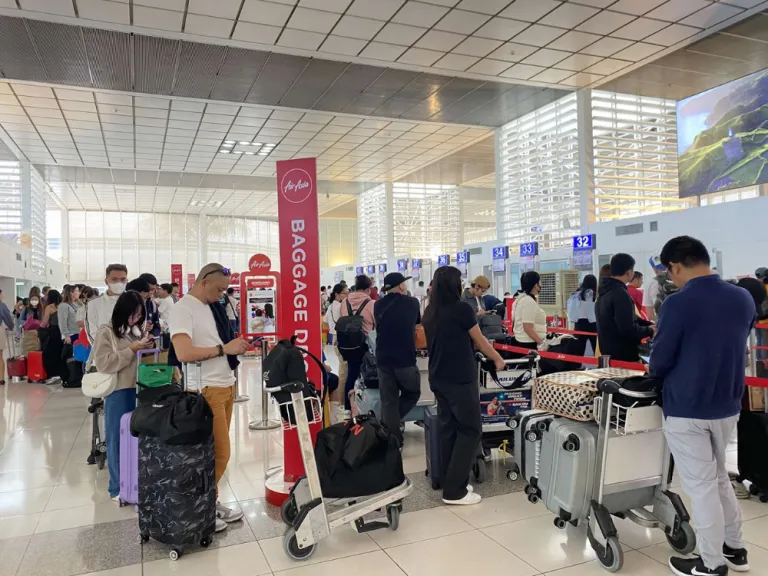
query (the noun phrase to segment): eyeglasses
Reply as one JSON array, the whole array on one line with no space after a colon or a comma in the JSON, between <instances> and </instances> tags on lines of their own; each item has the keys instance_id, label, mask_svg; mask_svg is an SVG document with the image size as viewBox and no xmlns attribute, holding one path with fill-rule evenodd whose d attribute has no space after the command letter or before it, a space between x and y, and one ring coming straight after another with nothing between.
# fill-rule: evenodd
<instances>
[{"instance_id":1,"label":"eyeglasses","mask_svg":"<svg viewBox=\"0 0 768 576\"><path fill-rule=\"evenodd\" d=\"M203 280L212 274L219 273L223 275L224 276L228 277L232 274L230 269L225 267L221 267L220 269L215 269L210 271L203 275L204 276L200 279Z\"/></svg>"}]
</instances>

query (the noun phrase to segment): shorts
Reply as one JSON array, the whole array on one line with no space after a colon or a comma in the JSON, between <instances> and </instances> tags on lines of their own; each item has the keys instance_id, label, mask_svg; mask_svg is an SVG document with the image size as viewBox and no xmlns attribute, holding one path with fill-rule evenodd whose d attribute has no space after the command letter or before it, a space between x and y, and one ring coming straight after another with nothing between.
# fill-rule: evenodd
<instances>
[{"instance_id":1,"label":"shorts","mask_svg":"<svg viewBox=\"0 0 768 576\"><path fill-rule=\"evenodd\" d=\"M5 350L7 346L7 332L4 325L0 327L0 350Z\"/></svg>"}]
</instances>

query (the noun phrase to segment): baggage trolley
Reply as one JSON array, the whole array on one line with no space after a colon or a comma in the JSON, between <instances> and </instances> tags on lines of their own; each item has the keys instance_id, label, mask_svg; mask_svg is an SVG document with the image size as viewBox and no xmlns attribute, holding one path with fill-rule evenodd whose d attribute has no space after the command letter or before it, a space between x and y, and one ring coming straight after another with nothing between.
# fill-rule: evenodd
<instances>
[{"instance_id":1,"label":"baggage trolley","mask_svg":"<svg viewBox=\"0 0 768 576\"><path fill-rule=\"evenodd\" d=\"M595 411L598 429L594 479L588 522L588 536L590 543L603 567L612 573L620 570L623 564L623 552L612 516L629 519L643 527L663 529L672 549L684 555L694 552L697 538L690 523L690 517L680 496L669 489L673 468L672 458L662 430L662 409L657 405L647 405L647 400L657 396L656 391L640 392L622 389L620 381L606 379L598 382L597 387L600 394L595 400ZM560 528L565 527L564 519L556 518L554 523ZM624 397L620 404L613 401L616 394ZM578 450L578 446L569 446L564 449Z\"/></svg>"},{"instance_id":2,"label":"baggage trolley","mask_svg":"<svg viewBox=\"0 0 768 576\"><path fill-rule=\"evenodd\" d=\"M472 470L478 483L483 483L487 476L487 463L492 459L492 450L502 447L507 454L513 456L515 417L521 411L532 409L532 384L537 372L539 357L534 351L522 358L505 360L506 368L499 373L489 370L489 362L482 353L476 352L478 364L478 378L482 423L481 451L476 460ZM519 471L514 465L506 474L509 480L514 481L518 479Z\"/></svg>"},{"instance_id":3,"label":"baggage trolley","mask_svg":"<svg viewBox=\"0 0 768 576\"><path fill-rule=\"evenodd\" d=\"M103 398L92 398L87 412L92 415L92 436L91 451L87 459L87 464L91 465L96 464L99 470L103 470L106 462L106 454L107 450L105 428L105 407Z\"/></svg>"},{"instance_id":4,"label":"baggage trolley","mask_svg":"<svg viewBox=\"0 0 768 576\"><path fill-rule=\"evenodd\" d=\"M297 429L299 444L306 475L295 483L288 498L281 508L281 516L290 527L284 537L284 550L289 557L299 561L307 559L315 552L318 543L330 534L331 530L348 523L353 523L357 531L367 531L387 526L381 522L364 522L362 517L385 507L389 527L394 530L398 527L402 501L413 489L412 483L407 477L401 485L384 492L365 497L330 499L323 498L310 430L310 424L322 423L322 408L319 397L303 397L303 385L299 382L285 382L279 386L273 387L264 386L268 393L287 392L291 394L291 401L278 404L281 413L293 411L295 418L283 419L283 430ZM311 406L313 417L311 423L307 414L307 405ZM329 506L341 507L337 510L329 511Z\"/></svg>"}]
</instances>

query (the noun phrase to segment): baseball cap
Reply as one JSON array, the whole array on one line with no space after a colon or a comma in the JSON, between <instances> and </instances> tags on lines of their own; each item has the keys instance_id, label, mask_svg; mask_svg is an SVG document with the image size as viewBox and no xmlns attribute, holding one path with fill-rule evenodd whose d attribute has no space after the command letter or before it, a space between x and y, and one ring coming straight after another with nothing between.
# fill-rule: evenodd
<instances>
[{"instance_id":1,"label":"baseball cap","mask_svg":"<svg viewBox=\"0 0 768 576\"><path fill-rule=\"evenodd\" d=\"M665 271L666 267L662 264L659 255L655 255L649 258L649 263L652 268L657 271Z\"/></svg>"},{"instance_id":2,"label":"baseball cap","mask_svg":"<svg viewBox=\"0 0 768 576\"><path fill-rule=\"evenodd\" d=\"M486 289L490 288L490 281L486 276L482 275L480 275L473 280L471 284L477 285L484 289Z\"/></svg>"},{"instance_id":3,"label":"baseball cap","mask_svg":"<svg viewBox=\"0 0 768 576\"><path fill-rule=\"evenodd\" d=\"M768 277L768 268L764 267L756 268L755 275L758 279L762 279Z\"/></svg>"},{"instance_id":4,"label":"baseball cap","mask_svg":"<svg viewBox=\"0 0 768 576\"><path fill-rule=\"evenodd\" d=\"M398 286L404 282L411 278L411 276L406 277L402 274L398 272L393 272L386 275L384 279L384 283L382 289L385 293L386 292Z\"/></svg>"}]
</instances>

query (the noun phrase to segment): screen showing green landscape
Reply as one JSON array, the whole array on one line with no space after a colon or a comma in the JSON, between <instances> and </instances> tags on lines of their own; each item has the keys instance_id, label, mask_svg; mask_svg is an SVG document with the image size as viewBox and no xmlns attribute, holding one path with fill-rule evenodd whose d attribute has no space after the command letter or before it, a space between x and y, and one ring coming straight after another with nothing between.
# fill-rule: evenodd
<instances>
[{"instance_id":1,"label":"screen showing green landscape","mask_svg":"<svg viewBox=\"0 0 768 576\"><path fill-rule=\"evenodd\" d=\"M680 197L688 197L713 192L749 186L768 181L768 68L678 102L677 111L679 190Z\"/></svg>"}]
</instances>

